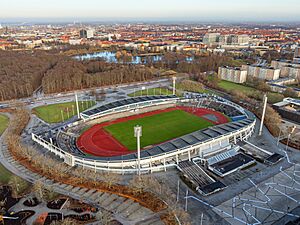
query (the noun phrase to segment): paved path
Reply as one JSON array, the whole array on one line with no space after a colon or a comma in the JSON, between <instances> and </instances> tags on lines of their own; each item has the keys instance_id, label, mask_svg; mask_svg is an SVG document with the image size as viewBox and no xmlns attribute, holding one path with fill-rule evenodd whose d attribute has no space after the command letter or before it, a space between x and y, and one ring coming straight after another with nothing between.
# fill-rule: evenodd
<instances>
[{"instance_id":1,"label":"paved path","mask_svg":"<svg viewBox=\"0 0 300 225\"><path fill-rule=\"evenodd\" d=\"M144 225L150 224L153 225L159 225L164 224L160 219L159 215L144 207L130 199L125 198L117 195L98 191L93 189L89 189L77 187L74 186L56 182L52 180L42 176L29 170L18 162L14 160L7 148L7 146L4 142L3 138L5 134L0 137L0 163L10 171L13 173L30 182L33 183L38 180L47 185L51 185L51 186L55 192L68 196L74 199L81 200L86 203L99 207L112 212L114 215L115 219L125 225L143 224Z\"/></svg>"}]
</instances>

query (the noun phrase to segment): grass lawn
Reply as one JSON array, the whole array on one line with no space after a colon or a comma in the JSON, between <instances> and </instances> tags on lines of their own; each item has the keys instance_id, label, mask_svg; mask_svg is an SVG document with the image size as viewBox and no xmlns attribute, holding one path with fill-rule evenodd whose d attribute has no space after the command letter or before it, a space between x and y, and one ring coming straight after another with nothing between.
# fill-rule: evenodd
<instances>
[{"instance_id":1,"label":"grass lawn","mask_svg":"<svg viewBox=\"0 0 300 225\"><path fill-rule=\"evenodd\" d=\"M150 88L152 89L139 90L135 92L128 95L128 96L132 97L151 95L172 95L172 91L165 88Z\"/></svg>"},{"instance_id":2,"label":"grass lawn","mask_svg":"<svg viewBox=\"0 0 300 225\"><path fill-rule=\"evenodd\" d=\"M259 90L256 90L255 88L247 86L240 84L238 84L231 82L223 80L218 83L218 85L219 87L224 89L227 91L231 91L236 90L241 92L245 94L245 95L249 95L255 93L257 93L257 95L262 95ZM281 94L273 92L270 92L267 94L268 98L268 102L272 104L275 103L279 102L283 100L283 96Z\"/></svg>"},{"instance_id":3,"label":"grass lawn","mask_svg":"<svg viewBox=\"0 0 300 225\"><path fill-rule=\"evenodd\" d=\"M70 118L75 115L77 115L75 102L67 102L65 103L54 104L48 105L40 106L33 109L33 113L35 114L41 119L48 123L56 123L61 122ZM81 112L87 109L96 104L94 101L80 101L79 104L79 108L80 112Z\"/></svg>"},{"instance_id":4,"label":"grass lawn","mask_svg":"<svg viewBox=\"0 0 300 225\"><path fill-rule=\"evenodd\" d=\"M254 88L231 82L223 80L218 83L218 85L219 87L224 89L228 91L232 91L235 90L240 91L246 94L252 93L256 91L258 91L254 89Z\"/></svg>"},{"instance_id":5,"label":"grass lawn","mask_svg":"<svg viewBox=\"0 0 300 225\"><path fill-rule=\"evenodd\" d=\"M1 163L0 166L0 184L8 184L9 181L12 176L12 175Z\"/></svg>"},{"instance_id":6,"label":"grass lawn","mask_svg":"<svg viewBox=\"0 0 300 225\"><path fill-rule=\"evenodd\" d=\"M7 127L9 122L9 118L7 116L3 115L0 114L0 137L1 135L5 130Z\"/></svg>"},{"instance_id":7,"label":"grass lawn","mask_svg":"<svg viewBox=\"0 0 300 225\"><path fill-rule=\"evenodd\" d=\"M115 124L105 127L104 129L114 136L116 139L130 150L136 150L136 139L134 136L134 125L141 125L142 127L141 148L151 145L160 143L174 138L179 137L192 132L211 126L213 124L195 115L186 112L182 110L175 110L172 111L146 117Z\"/></svg>"}]
</instances>

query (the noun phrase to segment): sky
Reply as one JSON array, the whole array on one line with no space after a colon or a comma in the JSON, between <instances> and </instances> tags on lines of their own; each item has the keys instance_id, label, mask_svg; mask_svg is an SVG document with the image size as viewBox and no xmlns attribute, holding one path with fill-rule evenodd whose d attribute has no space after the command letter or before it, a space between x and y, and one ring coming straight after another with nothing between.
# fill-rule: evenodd
<instances>
[{"instance_id":1,"label":"sky","mask_svg":"<svg viewBox=\"0 0 300 225\"><path fill-rule=\"evenodd\" d=\"M0 0L0 19L14 19L18 18L27 19L39 19L43 18L63 20L69 19L74 20L128 20L132 19L141 20L174 20L191 21L195 20L204 21L239 21L243 22L252 21L300 21L300 0L146 0L53 0Z\"/></svg>"}]
</instances>

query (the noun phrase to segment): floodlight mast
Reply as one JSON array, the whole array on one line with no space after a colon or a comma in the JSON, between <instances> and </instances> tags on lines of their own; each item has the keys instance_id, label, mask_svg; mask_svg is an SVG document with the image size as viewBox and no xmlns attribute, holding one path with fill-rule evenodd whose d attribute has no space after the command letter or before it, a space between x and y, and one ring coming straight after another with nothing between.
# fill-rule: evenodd
<instances>
[{"instance_id":1,"label":"floodlight mast","mask_svg":"<svg viewBox=\"0 0 300 225\"><path fill-rule=\"evenodd\" d=\"M268 99L266 94L265 93L263 100L263 111L261 121L259 133L259 137L260 136L262 135L264 120L266 111L267 103L267 99Z\"/></svg>"},{"instance_id":2,"label":"floodlight mast","mask_svg":"<svg viewBox=\"0 0 300 225\"><path fill-rule=\"evenodd\" d=\"M177 78L176 77L172 77L173 81L173 95L177 94L176 93L176 80Z\"/></svg>"},{"instance_id":3,"label":"floodlight mast","mask_svg":"<svg viewBox=\"0 0 300 225\"><path fill-rule=\"evenodd\" d=\"M75 98L77 111L78 120L80 117L80 113L78 101L78 97L76 91L75 93Z\"/></svg>"},{"instance_id":4,"label":"floodlight mast","mask_svg":"<svg viewBox=\"0 0 300 225\"><path fill-rule=\"evenodd\" d=\"M142 135L142 127L138 125L137 124L134 128L134 135L137 139L137 147L138 163L138 175L139 177L141 173L140 158L140 138Z\"/></svg>"}]
</instances>

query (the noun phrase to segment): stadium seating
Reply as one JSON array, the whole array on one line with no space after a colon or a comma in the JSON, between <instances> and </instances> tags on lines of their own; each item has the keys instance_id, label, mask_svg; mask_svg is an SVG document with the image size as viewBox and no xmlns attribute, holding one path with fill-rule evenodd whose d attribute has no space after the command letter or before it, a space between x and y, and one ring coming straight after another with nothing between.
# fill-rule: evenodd
<instances>
[{"instance_id":1,"label":"stadium seating","mask_svg":"<svg viewBox=\"0 0 300 225\"><path fill-rule=\"evenodd\" d=\"M178 169L182 172L183 176L190 182L196 186L196 190L200 192L200 193L204 195L208 195L224 188L226 186L219 181L216 181L212 178L198 165L192 161L180 161L178 165Z\"/></svg>"},{"instance_id":2,"label":"stadium seating","mask_svg":"<svg viewBox=\"0 0 300 225\"><path fill-rule=\"evenodd\" d=\"M68 152L76 155L83 156L84 154L76 145L76 137L70 135L64 132L59 132L57 135L56 141L59 148L63 149Z\"/></svg>"},{"instance_id":3,"label":"stadium seating","mask_svg":"<svg viewBox=\"0 0 300 225\"><path fill-rule=\"evenodd\" d=\"M153 100L156 104L159 103L163 102L166 100L170 100L178 98L177 96L173 95L163 95L159 96L144 96L132 98L125 99L113 102L81 113L84 117L93 117L102 113L116 112L121 111L129 107L130 109L130 105L134 104L138 104L140 106L144 106L151 105Z\"/></svg>"},{"instance_id":4,"label":"stadium seating","mask_svg":"<svg viewBox=\"0 0 300 225\"><path fill-rule=\"evenodd\" d=\"M231 157L235 156L236 155L238 150L239 150L239 147L236 147L232 149L219 154L212 157L207 160L208 164L208 165L212 165L219 162Z\"/></svg>"}]
</instances>

